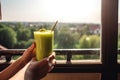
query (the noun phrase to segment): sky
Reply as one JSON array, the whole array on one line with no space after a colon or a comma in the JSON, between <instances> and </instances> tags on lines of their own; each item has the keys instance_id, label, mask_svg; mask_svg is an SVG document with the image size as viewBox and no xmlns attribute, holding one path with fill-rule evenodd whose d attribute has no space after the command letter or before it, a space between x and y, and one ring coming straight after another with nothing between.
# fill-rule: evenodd
<instances>
[{"instance_id":1,"label":"sky","mask_svg":"<svg viewBox=\"0 0 120 80\"><path fill-rule=\"evenodd\" d=\"M55 22L57 19L60 22L77 22L84 23L82 22L91 23L100 23L101 19L101 0L1 0L2 10L2 20L5 21L38 21Z\"/></svg>"}]
</instances>

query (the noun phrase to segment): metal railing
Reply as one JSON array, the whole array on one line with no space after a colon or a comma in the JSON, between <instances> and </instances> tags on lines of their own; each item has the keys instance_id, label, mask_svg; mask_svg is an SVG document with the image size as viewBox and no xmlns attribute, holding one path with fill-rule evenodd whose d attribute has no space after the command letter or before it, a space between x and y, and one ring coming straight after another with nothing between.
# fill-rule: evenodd
<instances>
[{"instance_id":1,"label":"metal railing","mask_svg":"<svg viewBox=\"0 0 120 80\"><path fill-rule=\"evenodd\" d=\"M72 57L72 55L98 55L99 57L100 53L100 49L54 49L54 51L56 54L57 55L66 55L66 62L70 62ZM0 50L0 56L5 56L6 60L6 62L12 61L11 60L12 58L10 57L18 55L22 55L23 53L26 49L9 49L7 50Z\"/></svg>"},{"instance_id":2,"label":"metal railing","mask_svg":"<svg viewBox=\"0 0 120 80\"><path fill-rule=\"evenodd\" d=\"M66 57L65 64L56 64L55 67L51 72L56 73L60 73L65 72L63 73L72 72L76 72L74 73L79 72L101 72L101 64L97 63L98 64L88 64L90 63L86 64L72 64L71 61L73 55L96 55L100 56L100 49L54 49L55 54L56 52L56 56L59 55L65 55ZM0 50L0 56L5 56L6 60L6 62L0 64L0 70L3 70L4 69L11 64L12 56L22 55L23 53L26 49L9 49L7 50Z\"/></svg>"},{"instance_id":3,"label":"metal railing","mask_svg":"<svg viewBox=\"0 0 120 80\"><path fill-rule=\"evenodd\" d=\"M84 64L80 63L81 64L73 64L69 62L73 61L71 59L73 55L96 55L100 56L100 49L54 49L54 51L56 54L57 55L66 55L66 61L65 59L66 63L64 64L56 64L55 67L51 72L56 73L69 73L67 72L72 73L80 73L78 72L82 73L86 73L84 72L91 73L100 73L104 70L104 66L99 62L100 63L96 62L98 63L89 63L89 62ZM0 71L4 69L11 64L10 62L12 58L12 56L22 55L23 53L26 49L9 49L7 50L0 50L0 56L5 56L6 58L6 62L2 63L0 63ZM120 69L118 69L118 72L120 72ZM119 63L118 66L120 67ZM119 54L119 49L118 52Z\"/></svg>"}]
</instances>

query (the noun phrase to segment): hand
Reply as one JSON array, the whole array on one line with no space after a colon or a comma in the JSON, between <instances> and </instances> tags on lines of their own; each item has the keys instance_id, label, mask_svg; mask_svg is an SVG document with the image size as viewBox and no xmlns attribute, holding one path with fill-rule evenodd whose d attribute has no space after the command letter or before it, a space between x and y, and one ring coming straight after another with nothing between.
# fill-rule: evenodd
<instances>
[{"instance_id":1,"label":"hand","mask_svg":"<svg viewBox=\"0 0 120 80\"><path fill-rule=\"evenodd\" d=\"M25 65L34 57L35 57L34 48L35 50L35 43L33 43L29 48L25 50L22 56L9 66L3 70L0 74L0 80L7 80L12 77L15 76L17 77L17 78L12 80L20 80L22 79L18 79L18 78L15 74L17 74L21 69L22 71L22 67L23 69ZM18 76L19 76L19 75L18 74Z\"/></svg>"},{"instance_id":2,"label":"hand","mask_svg":"<svg viewBox=\"0 0 120 80\"><path fill-rule=\"evenodd\" d=\"M21 58L25 63L26 65L34 56L35 58L35 52L36 46L34 41L31 46L25 50Z\"/></svg>"},{"instance_id":3,"label":"hand","mask_svg":"<svg viewBox=\"0 0 120 80\"><path fill-rule=\"evenodd\" d=\"M55 53L54 52L47 58L42 59L44 60L39 61L35 61L35 59L33 60L27 68L25 74L24 80L39 80L45 76L46 76L48 72L52 70L56 62L54 58L55 58Z\"/></svg>"}]
</instances>

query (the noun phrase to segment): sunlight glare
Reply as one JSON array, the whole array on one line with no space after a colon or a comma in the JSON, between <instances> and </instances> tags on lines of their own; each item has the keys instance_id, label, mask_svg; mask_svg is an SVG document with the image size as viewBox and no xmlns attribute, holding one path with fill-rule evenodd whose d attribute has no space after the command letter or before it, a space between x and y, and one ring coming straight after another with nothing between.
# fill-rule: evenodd
<instances>
[{"instance_id":1,"label":"sunlight glare","mask_svg":"<svg viewBox=\"0 0 120 80\"><path fill-rule=\"evenodd\" d=\"M3 20L14 21L32 21L55 22L57 19L60 22L82 22L80 23L86 22L90 23L91 22L100 22L101 20L101 0L9 0L2 0L2 13L4 14L3 16Z\"/></svg>"},{"instance_id":2,"label":"sunlight glare","mask_svg":"<svg viewBox=\"0 0 120 80\"><path fill-rule=\"evenodd\" d=\"M98 10L95 8L97 8L97 4L96 4L95 0L43 0L42 2L44 3L42 3L44 15L45 17L50 19L53 20L57 19L57 20L65 22L66 21L71 22L69 21L75 22L79 20L80 21L87 21L85 20L89 21L93 17L97 14L95 14ZM101 7L99 5L98 9ZM101 15L96 15L99 16Z\"/></svg>"}]
</instances>

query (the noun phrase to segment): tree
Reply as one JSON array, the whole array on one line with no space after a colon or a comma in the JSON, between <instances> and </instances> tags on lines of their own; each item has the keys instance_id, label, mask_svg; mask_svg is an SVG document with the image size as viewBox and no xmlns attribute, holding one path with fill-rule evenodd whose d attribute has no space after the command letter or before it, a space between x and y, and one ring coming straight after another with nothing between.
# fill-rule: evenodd
<instances>
[{"instance_id":1,"label":"tree","mask_svg":"<svg viewBox=\"0 0 120 80\"><path fill-rule=\"evenodd\" d=\"M56 36L56 40L57 48L66 49L64 48L70 49L71 48L75 48L75 45L76 41L73 34L70 32L68 27L65 27L61 28L58 32L58 36Z\"/></svg>"},{"instance_id":2,"label":"tree","mask_svg":"<svg viewBox=\"0 0 120 80\"><path fill-rule=\"evenodd\" d=\"M15 48L20 49L26 49L27 48L32 44L33 40L34 39L30 39L27 41L18 41L15 46Z\"/></svg>"},{"instance_id":3,"label":"tree","mask_svg":"<svg viewBox=\"0 0 120 80\"><path fill-rule=\"evenodd\" d=\"M120 48L120 32L118 32L118 48Z\"/></svg>"},{"instance_id":4,"label":"tree","mask_svg":"<svg viewBox=\"0 0 120 80\"><path fill-rule=\"evenodd\" d=\"M16 33L17 31L17 37L18 41L25 41L29 40L31 36L31 32L28 27L22 26L24 25L20 25L15 29L17 29Z\"/></svg>"},{"instance_id":5,"label":"tree","mask_svg":"<svg viewBox=\"0 0 120 80\"><path fill-rule=\"evenodd\" d=\"M88 35L83 35L80 39L78 44L76 45L78 49L79 48L99 48L100 46L100 37L97 35L92 35L86 36Z\"/></svg>"},{"instance_id":6,"label":"tree","mask_svg":"<svg viewBox=\"0 0 120 80\"><path fill-rule=\"evenodd\" d=\"M86 35L83 35L80 39L78 44L75 46L78 48L90 48L90 40L89 42L90 38Z\"/></svg>"},{"instance_id":7,"label":"tree","mask_svg":"<svg viewBox=\"0 0 120 80\"><path fill-rule=\"evenodd\" d=\"M14 30L6 26L5 26L1 28L0 29L0 44L8 48L13 48L17 41L16 36L16 34Z\"/></svg>"},{"instance_id":8,"label":"tree","mask_svg":"<svg viewBox=\"0 0 120 80\"><path fill-rule=\"evenodd\" d=\"M90 38L90 47L93 48L100 48L100 36L96 35L91 35Z\"/></svg>"}]
</instances>

